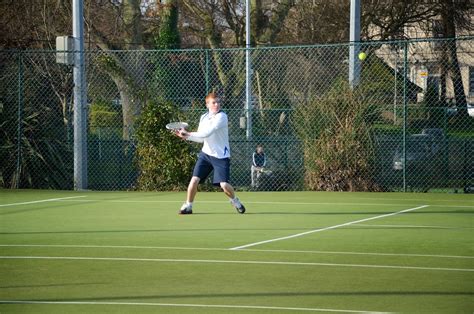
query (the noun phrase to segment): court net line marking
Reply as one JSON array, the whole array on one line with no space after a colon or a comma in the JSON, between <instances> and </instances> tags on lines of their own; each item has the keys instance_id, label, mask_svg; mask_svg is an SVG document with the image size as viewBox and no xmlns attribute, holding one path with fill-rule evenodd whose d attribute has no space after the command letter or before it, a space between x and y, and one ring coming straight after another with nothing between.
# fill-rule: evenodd
<instances>
[{"instance_id":1,"label":"court net line marking","mask_svg":"<svg viewBox=\"0 0 474 314\"><path fill-rule=\"evenodd\" d=\"M244 202L244 204L280 205L335 205L352 206L356 205L365 206L397 206L406 205L408 204L394 203L349 203L327 202L283 202L261 201L251 201L247 202ZM173 203L182 204L183 200L118 200L96 199L92 199L88 199L76 200L66 200L72 202L101 202L124 203ZM466 205L450 205L430 204L426 206L438 207L459 208L474 208L474 206ZM207 204L229 204L229 201L209 201L203 200L198 203Z\"/></svg>"},{"instance_id":2,"label":"court net line marking","mask_svg":"<svg viewBox=\"0 0 474 314\"><path fill-rule=\"evenodd\" d=\"M21 205L32 204L48 202L56 201L67 200L78 198L83 198L87 196L74 196L72 197L55 198L39 200L33 201L16 203L4 204L0 204L0 207L15 206Z\"/></svg>"},{"instance_id":3,"label":"court net line marking","mask_svg":"<svg viewBox=\"0 0 474 314\"><path fill-rule=\"evenodd\" d=\"M389 269L427 270L430 271L449 271L470 272L474 272L474 269L456 268L431 267L411 266L384 265L368 264L351 264L329 263L301 262L269 261L236 260L214 260L192 259L175 259L141 258L109 257L100 257L54 256L0 256L0 259L9 260L7 259L18 260L24 259L27 260L58 260L89 261L126 261L141 262L176 263L198 263L221 264L249 264L260 265L311 266L344 267L370 268Z\"/></svg>"},{"instance_id":4,"label":"court net line marking","mask_svg":"<svg viewBox=\"0 0 474 314\"><path fill-rule=\"evenodd\" d=\"M310 234L334 229L367 221L384 218L420 209L428 207L430 205L423 205L416 207L407 209L387 214L375 216L367 218L349 222L324 228L316 229L305 232L283 237L271 239L263 241L256 242L231 248L228 250L237 250L250 247L273 242L285 240L294 238L299 237Z\"/></svg>"},{"instance_id":5,"label":"court net line marking","mask_svg":"<svg viewBox=\"0 0 474 314\"><path fill-rule=\"evenodd\" d=\"M162 303L138 302L107 302L85 301L40 301L18 300L0 300L0 304L43 304L66 305L121 305L144 306L152 306L175 307L187 307L210 308L244 309L256 309L301 311L332 312L355 313L390 313L388 312L361 311L355 310L329 309L323 308L311 308L289 307L263 306L241 305L229 305L207 304L184 304Z\"/></svg>"},{"instance_id":6,"label":"court net line marking","mask_svg":"<svg viewBox=\"0 0 474 314\"><path fill-rule=\"evenodd\" d=\"M422 254L386 253L364 252L321 251L299 250L256 249L240 249L239 252L262 252L285 253L321 254L348 255L358 255L381 256L417 257L449 258L460 259L474 259L474 256L444 255ZM106 248L115 249L146 249L169 250L184 250L207 251L230 251L226 248L206 248L184 247L151 246L125 246L103 245L71 245L49 244L0 244L0 247L35 247L58 248L93 248L108 249Z\"/></svg>"}]
</instances>

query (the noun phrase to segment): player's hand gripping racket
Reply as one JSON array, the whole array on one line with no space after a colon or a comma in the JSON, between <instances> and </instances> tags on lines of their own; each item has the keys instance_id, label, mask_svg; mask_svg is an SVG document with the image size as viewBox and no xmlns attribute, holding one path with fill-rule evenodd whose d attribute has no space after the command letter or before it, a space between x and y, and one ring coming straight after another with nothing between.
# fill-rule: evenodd
<instances>
[{"instance_id":1,"label":"player's hand gripping racket","mask_svg":"<svg viewBox=\"0 0 474 314\"><path fill-rule=\"evenodd\" d=\"M260 173L268 175L272 174L273 171L269 169L263 168L262 168L258 171L260 171Z\"/></svg>"},{"instance_id":2,"label":"player's hand gripping racket","mask_svg":"<svg viewBox=\"0 0 474 314\"><path fill-rule=\"evenodd\" d=\"M185 139L188 134L186 130L186 129L188 126L188 124L184 122L170 122L172 123L168 123L166 126L167 129L170 130L178 136L183 139Z\"/></svg>"}]
</instances>

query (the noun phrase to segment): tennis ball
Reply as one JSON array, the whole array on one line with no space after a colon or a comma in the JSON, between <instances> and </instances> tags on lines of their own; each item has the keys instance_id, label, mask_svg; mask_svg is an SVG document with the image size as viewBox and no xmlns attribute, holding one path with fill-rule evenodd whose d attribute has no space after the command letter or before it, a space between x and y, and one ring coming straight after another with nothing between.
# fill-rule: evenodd
<instances>
[{"instance_id":1,"label":"tennis ball","mask_svg":"<svg viewBox=\"0 0 474 314\"><path fill-rule=\"evenodd\" d=\"M359 59L362 61L364 61L366 59L367 55L365 52L360 52L358 55Z\"/></svg>"}]
</instances>

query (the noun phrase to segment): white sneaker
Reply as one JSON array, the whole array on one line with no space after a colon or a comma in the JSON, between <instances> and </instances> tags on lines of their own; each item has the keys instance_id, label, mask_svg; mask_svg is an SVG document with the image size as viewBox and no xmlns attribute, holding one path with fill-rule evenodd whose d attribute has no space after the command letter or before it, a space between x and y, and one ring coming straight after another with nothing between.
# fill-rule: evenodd
<instances>
[{"instance_id":1,"label":"white sneaker","mask_svg":"<svg viewBox=\"0 0 474 314\"><path fill-rule=\"evenodd\" d=\"M190 206L185 203L181 206L180 212L179 210L179 214L183 215L188 214L192 214L192 206Z\"/></svg>"},{"instance_id":2,"label":"white sneaker","mask_svg":"<svg viewBox=\"0 0 474 314\"><path fill-rule=\"evenodd\" d=\"M230 201L232 205L236 208L237 211L241 214L245 213L246 210L244 206L237 197L235 199Z\"/></svg>"}]
</instances>

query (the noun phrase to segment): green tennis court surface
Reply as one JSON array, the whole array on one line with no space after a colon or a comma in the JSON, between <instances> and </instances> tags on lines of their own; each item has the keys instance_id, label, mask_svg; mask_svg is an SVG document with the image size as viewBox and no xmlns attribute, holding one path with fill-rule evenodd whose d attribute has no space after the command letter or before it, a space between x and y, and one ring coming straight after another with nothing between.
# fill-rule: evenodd
<instances>
[{"instance_id":1,"label":"green tennis court surface","mask_svg":"<svg viewBox=\"0 0 474 314\"><path fill-rule=\"evenodd\" d=\"M236 213L222 193L199 193L191 215L179 216L177 212L184 198L183 193L14 191L0 190L0 313L223 313L380 312L472 313L474 309L474 219L474 199L472 195L434 194L288 192L268 193L238 193L248 212L242 216Z\"/></svg>"}]
</instances>

